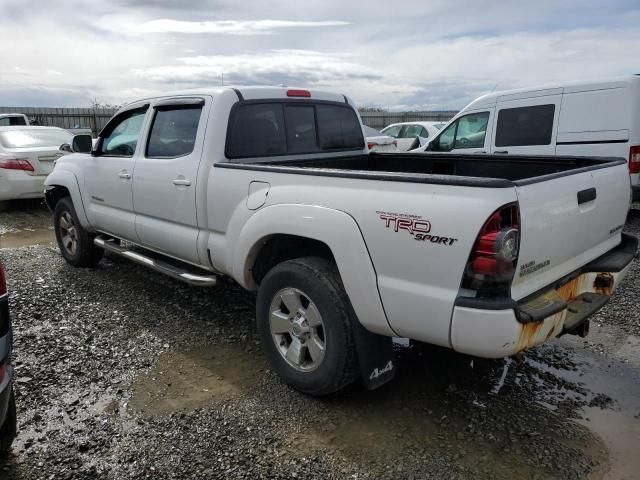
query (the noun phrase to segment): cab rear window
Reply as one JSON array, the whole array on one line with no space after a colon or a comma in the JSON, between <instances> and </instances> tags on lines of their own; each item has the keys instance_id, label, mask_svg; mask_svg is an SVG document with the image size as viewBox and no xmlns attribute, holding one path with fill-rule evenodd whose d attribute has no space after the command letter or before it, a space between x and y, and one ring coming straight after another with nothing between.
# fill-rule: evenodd
<instances>
[{"instance_id":1,"label":"cab rear window","mask_svg":"<svg viewBox=\"0 0 640 480\"><path fill-rule=\"evenodd\" d=\"M357 150L365 148L361 125L354 110L346 104L295 102L289 102L247 102L236 105L232 112L227 134L225 155L230 159L244 158L267 157L279 155L319 153L340 150Z\"/></svg>"}]
</instances>

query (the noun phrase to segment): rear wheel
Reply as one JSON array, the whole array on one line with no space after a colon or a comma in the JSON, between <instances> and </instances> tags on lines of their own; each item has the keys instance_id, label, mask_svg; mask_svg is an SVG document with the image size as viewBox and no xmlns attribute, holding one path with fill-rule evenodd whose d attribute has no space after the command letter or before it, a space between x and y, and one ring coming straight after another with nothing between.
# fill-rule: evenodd
<instances>
[{"instance_id":1,"label":"rear wheel","mask_svg":"<svg viewBox=\"0 0 640 480\"><path fill-rule=\"evenodd\" d=\"M275 370L284 381L296 389L311 395L323 395L335 392L353 382L359 374L351 325L356 319L334 263L321 258L307 257L283 262L269 271L261 283L257 300L257 326L267 355Z\"/></svg>"},{"instance_id":2,"label":"rear wheel","mask_svg":"<svg viewBox=\"0 0 640 480\"><path fill-rule=\"evenodd\" d=\"M69 197L63 197L56 205L54 212L54 225L57 242L61 252L66 261L70 264L77 267L91 267L98 263L104 254L104 250L98 247L93 243L95 236L86 231L82 226L79 221L72 202Z\"/></svg>"},{"instance_id":3,"label":"rear wheel","mask_svg":"<svg viewBox=\"0 0 640 480\"><path fill-rule=\"evenodd\" d=\"M9 403L4 423L0 428L0 455L3 456L9 452L17 431L17 422L16 409L13 389L11 389Z\"/></svg>"}]
</instances>

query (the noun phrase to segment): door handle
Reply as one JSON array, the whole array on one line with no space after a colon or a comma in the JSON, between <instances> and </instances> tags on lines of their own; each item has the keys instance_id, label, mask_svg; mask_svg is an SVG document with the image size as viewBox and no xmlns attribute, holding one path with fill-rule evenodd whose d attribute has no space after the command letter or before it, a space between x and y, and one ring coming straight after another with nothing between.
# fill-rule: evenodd
<instances>
[{"instance_id":1,"label":"door handle","mask_svg":"<svg viewBox=\"0 0 640 480\"><path fill-rule=\"evenodd\" d=\"M508 151L506 150L502 151L495 151L492 153L499 154L508 154Z\"/></svg>"},{"instance_id":2,"label":"door handle","mask_svg":"<svg viewBox=\"0 0 640 480\"><path fill-rule=\"evenodd\" d=\"M180 186L189 186L191 185L191 181L187 179L175 179L171 182L175 185Z\"/></svg>"},{"instance_id":3,"label":"door handle","mask_svg":"<svg viewBox=\"0 0 640 480\"><path fill-rule=\"evenodd\" d=\"M592 201L596 199L597 195L596 188L593 187L577 192L577 199L578 205Z\"/></svg>"},{"instance_id":4,"label":"door handle","mask_svg":"<svg viewBox=\"0 0 640 480\"><path fill-rule=\"evenodd\" d=\"M121 171L118 175L119 178L125 179L129 179L131 178L131 174L130 174L125 171Z\"/></svg>"}]
</instances>

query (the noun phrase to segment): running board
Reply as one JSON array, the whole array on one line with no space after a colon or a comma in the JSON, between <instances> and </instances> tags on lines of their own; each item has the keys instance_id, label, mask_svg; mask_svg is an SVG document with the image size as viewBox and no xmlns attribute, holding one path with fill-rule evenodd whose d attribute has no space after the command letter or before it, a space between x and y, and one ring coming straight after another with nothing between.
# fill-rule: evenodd
<instances>
[{"instance_id":1,"label":"running board","mask_svg":"<svg viewBox=\"0 0 640 480\"><path fill-rule=\"evenodd\" d=\"M202 286L209 287L217 285L217 275L209 275L195 274L160 260L154 259L137 252L128 249L117 244L113 241L104 237L100 236L94 239L95 245L117 255L124 257L173 278L195 286Z\"/></svg>"}]
</instances>

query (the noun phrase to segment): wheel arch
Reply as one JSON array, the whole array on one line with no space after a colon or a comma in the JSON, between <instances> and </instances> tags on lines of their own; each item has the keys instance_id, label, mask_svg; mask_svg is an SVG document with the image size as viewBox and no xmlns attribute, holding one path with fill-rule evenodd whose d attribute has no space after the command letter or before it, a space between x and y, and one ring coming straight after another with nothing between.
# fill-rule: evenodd
<instances>
[{"instance_id":1,"label":"wheel arch","mask_svg":"<svg viewBox=\"0 0 640 480\"><path fill-rule=\"evenodd\" d=\"M54 170L47 178L45 182L45 201L49 209L53 211L58 201L67 196L71 197L78 219L83 227L89 231L94 231L86 214L77 178L72 172L64 170Z\"/></svg>"},{"instance_id":2,"label":"wheel arch","mask_svg":"<svg viewBox=\"0 0 640 480\"><path fill-rule=\"evenodd\" d=\"M384 335L395 335L387 320L378 290L376 273L365 242L357 222L345 212L321 206L284 204L263 208L250 217L243 226L235 240L235 246L228 258L232 263L228 267L234 278L246 288L256 290L260 280L277 262L309 255L329 258L335 261L342 281L353 308L361 324L370 331Z\"/></svg>"}]
</instances>

